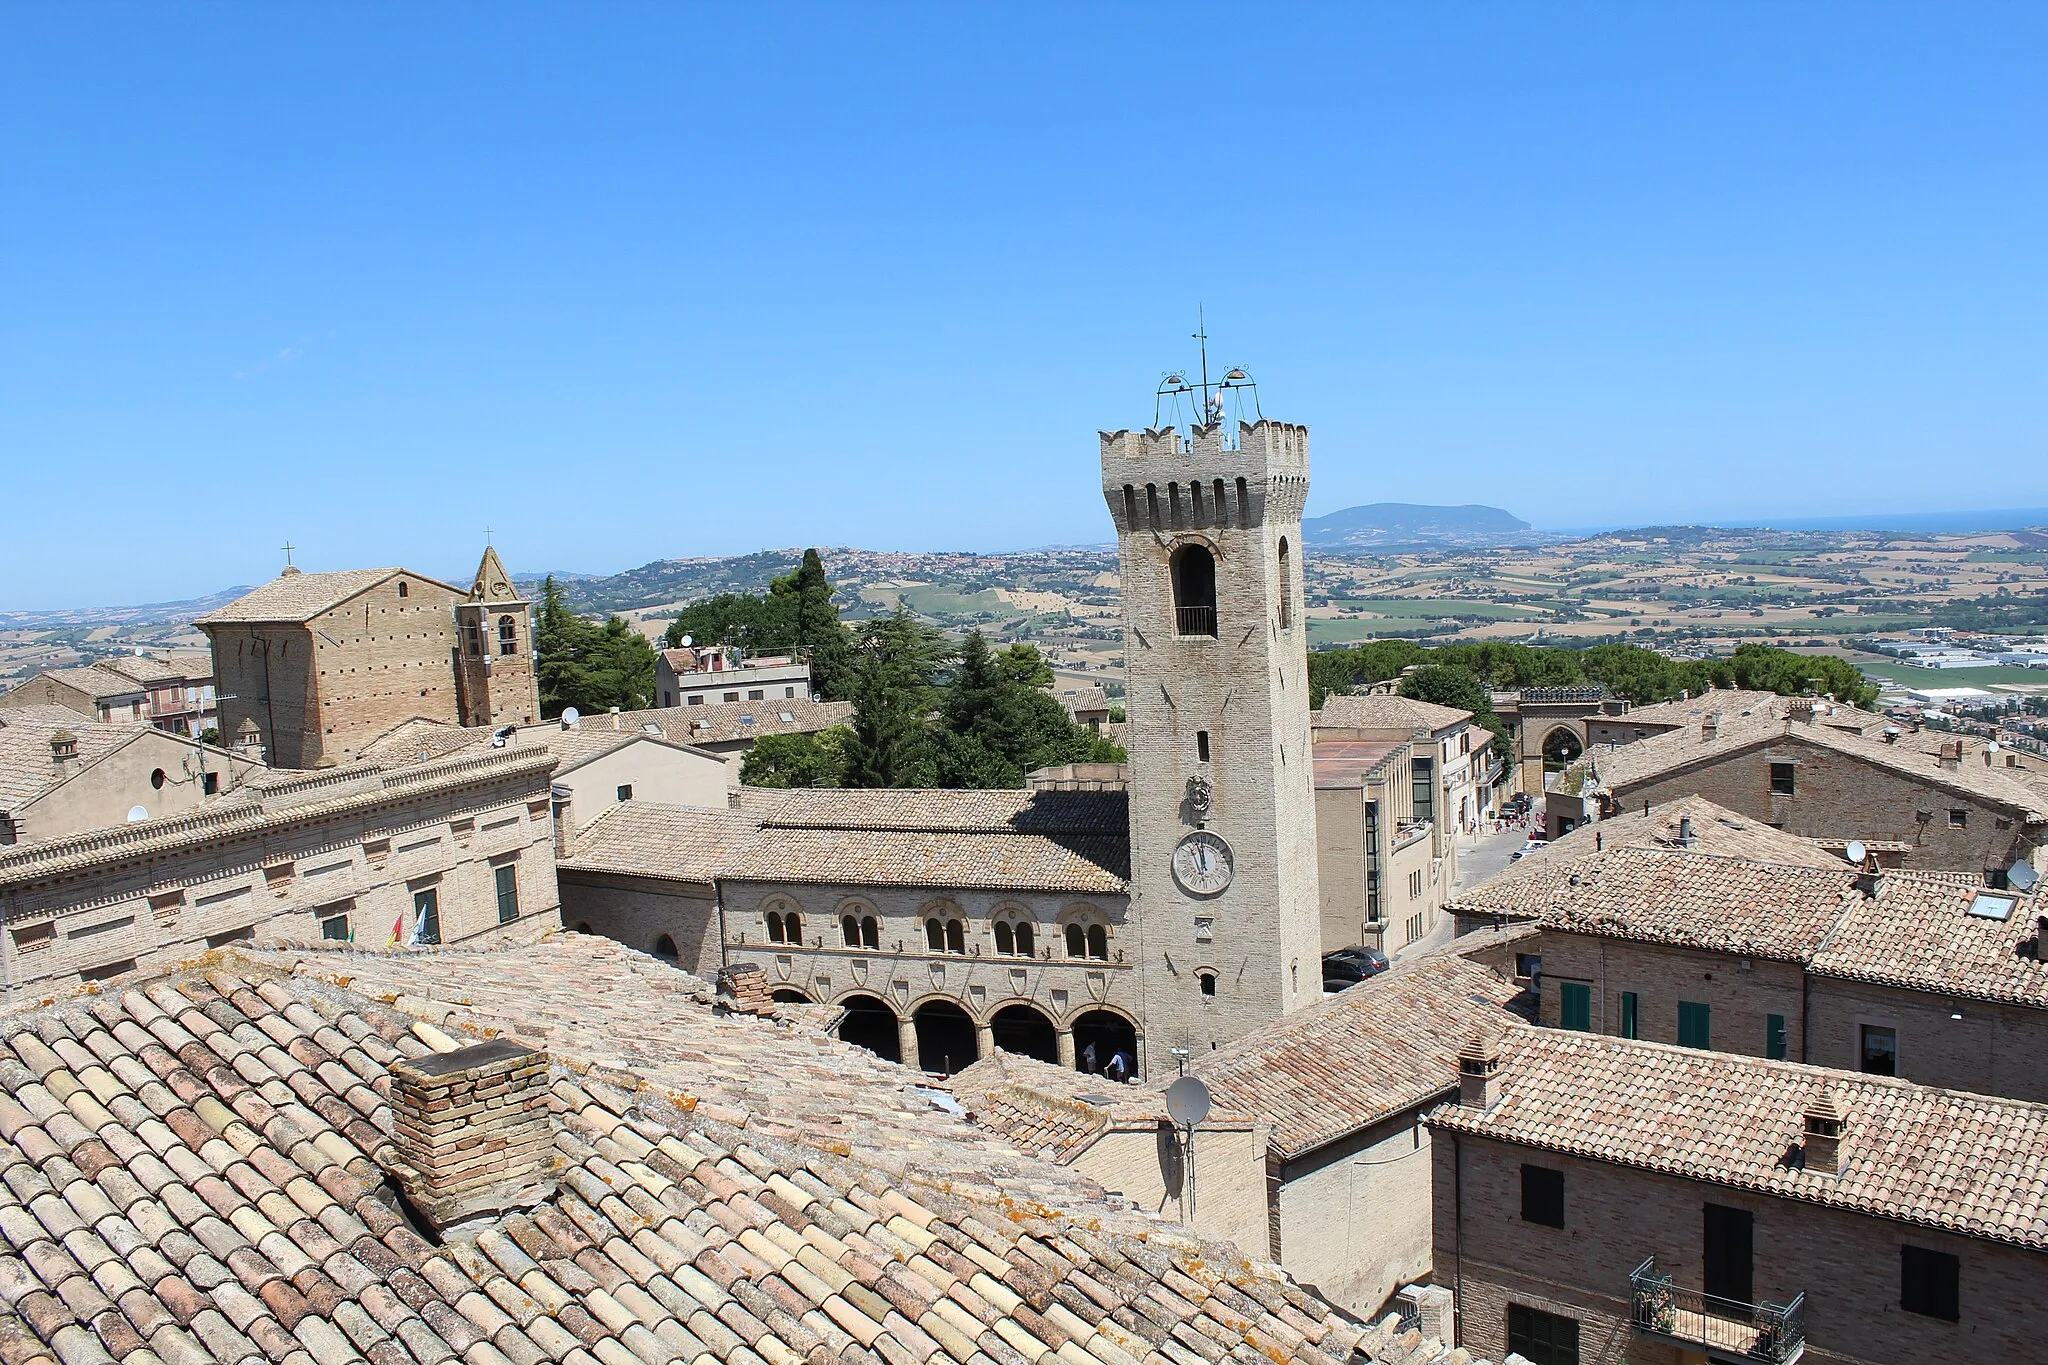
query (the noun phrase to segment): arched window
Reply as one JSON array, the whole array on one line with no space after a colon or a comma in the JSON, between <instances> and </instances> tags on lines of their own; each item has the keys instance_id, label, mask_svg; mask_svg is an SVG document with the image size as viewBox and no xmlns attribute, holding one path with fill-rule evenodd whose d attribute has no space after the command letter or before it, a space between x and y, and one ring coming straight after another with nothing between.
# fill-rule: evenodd
<instances>
[{"instance_id":1,"label":"arched window","mask_svg":"<svg viewBox=\"0 0 2048 1365\"><path fill-rule=\"evenodd\" d=\"M928 949L933 952L945 952L944 923L938 919L933 918L926 921L926 933Z\"/></svg>"},{"instance_id":2,"label":"arched window","mask_svg":"<svg viewBox=\"0 0 2048 1365\"><path fill-rule=\"evenodd\" d=\"M767 937L770 942L797 945L802 942L802 925L800 915L794 910L780 912L770 910L766 916Z\"/></svg>"},{"instance_id":3,"label":"arched window","mask_svg":"<svg viewBox=\"0 0 2048 1365\"><path fill-rule=\"evenodd\" d=\"M499 651L501 655L513 655L518 653L518 643L516 627L513 616L503 614L498 620Z\"/></svg>"},{"instance_id":4,"label":"arched window","mask_svg":"<svg viewBox=\"0 0 2048 1365\"><path fill-rule=\"evenodd\" d=\"M1086 931L1087 957L1099 960L1107 960L1108 954L1106 928L1100 924L1090 924Z\"/></svg>"},{"instance_id":5,"label":"arched window","mask_svg":"<svg viewBox=\"0 0 2048 1365\"><path fill-rule=\"evenodd\" d=\"M1217 992L1217 976L1214 971L1206 970L1201 970L1196 973L1201 994L1206 998L1214 998Z\"/></svg>"},{"instance_id":6,"label":"arched window","mask_svg":"<svg viewBox=\"0 0 2048 1365\"><path fill-rule=\"evenodd\" d=\"M1065 926L1066 953L1070 957L1078 958L1086 956L1086 931L1080 923L1070 923Z\"/></svg>"},{"instance_id":7,"label":"arched window","mask_svg":"<svg viewBox=\"0 0 2048 1365\"><path fill-rule=\"evenodd\" d=\"M844 946L849 947L860 947L860 925L858 919L852 915L844 915L841 920L842 933Z\"/></svg>"},{"instance_id":8,"label":"arched window","mask_svg":"<svg viewBox=\"0 0 2048 1365\"><path fill-rule=\"evenodd\" d=\"M1036 930L1029 910L1018 906L1008 906L998 910L992 924L992 931L997 955L1029 958L1035 956Z\"/></svg>"},{"instance_id":9,"label":"arched window","mask_svg":"<svg viewBox=\"0 0 2048 1365\"><path fill-rule=\"evenodd\" d=\"M1282 630L1291 629L1291 614L1292 582L1289 543L1283 535L1278 542L1279 604L1279 625Z\"/></svg>"},{"instance_id":10,"label":"arched window","mask_svg":"<svg viewBox=\"0 0 2048 1365\"><path fill-rule=\"evenodd\" d=\"M676 962L680 959L677 945L671 936L663 934L656 940L653 950L655 955L669 962Z\"/></svg>"},{"instance_id":11,"label":"arched window","mask_svg":"<svg viewBox=\"0 0 2048 1365\"><path fill-rule=\"evenodd\" d=\"M962 954L966 952L964 922L957 919L952 919L945 922L945 935L947 951Z\"/></svg>"},{"instance_id":12,"label":"arched window","mask_svg":"<svg viewBox=\"0 0 2048 1365\"><path fill-rule=\"evenodd\" d=\"M1174 550L1170 563L1175 609L1176 635L1217 637L1215 563L1213 555L1207 547L1199 544L1186 544Z\"/></svg>"},{"instance_id":13,"label":"arched window","mask_svg":"<svg viewBox=\"0 0 2048 1365\"><path fill-rule=\"evenodd\" d=\"M879 924L875 916L863 916L860 922L861 946L868 949L879 949Z\"/></svg>"},{"instance_id":14,"label":"arched window","mask_svg":"<svg viewBox=\"0 0 2048 1365\"><path fill-rule=\"evenodd\" d=\"M409 586L405 581L401 580L397 584L397 596L402 599L409 597Z\"/></svg>"}]
</instances>

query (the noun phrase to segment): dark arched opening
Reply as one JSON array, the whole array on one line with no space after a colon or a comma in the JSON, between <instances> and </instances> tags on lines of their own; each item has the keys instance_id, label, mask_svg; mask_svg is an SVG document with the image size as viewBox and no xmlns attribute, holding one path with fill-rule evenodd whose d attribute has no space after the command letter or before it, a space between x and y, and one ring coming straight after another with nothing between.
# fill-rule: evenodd
<instances>
[{"instance_id":1,"label":"dark arched opening","mask_svg":"<svg viewBox=\"0 0 2048 1365\"><path fill-rule=\"evenodd\" d=\"M1022 1004L1014 1004L998 1010L991 1020L994 1043L1000 1050L1032 1057L1040 1061L1057 1064L1058 1059L1057 1033L1053 1022L1035 1007Z\"/></svg>"},{"instance_id":2,"label":"dark arched opening","mask_svg":"<svg viewBox=\"0 0 2048 1365\"><path fill-rule=\"evenodd\" d=\"M1114 1075L1119 1057L1127 1077L1136 1073L1137 1039L1135 1027L1124 1017L1107 1010L1098 1009L1085 1012L1076 1019L1073 1027L1077 1069L1092 1074Z\"/></svg>"},{"instance_id":3,"label":"dark arched opening","mask_svg":"<svg viewBox=\"0 0 2048 1365\"><path fill-rule=\"evenodd\" d=\"M976 1029L972 1019L962 1007L945 1001L931 1001L918 1008L913 1015L919 1050L918 1063L923 1070L935 1074L950 1075L973 1063L978 1055Z\"/></svg>"},{"instance_id":4,"label":"dark arched opening","mask_svg":"<svg viewBox=\"0 0 2048 1365\"><path fill-rule=\"evenodd\" d=\"M1292 578L1291 560L1289 544L1284 536L1278 541L1277 558L1279 597L1278 623L1282 630L1290 629L1292 622L1291 614Z\"/></svg>"},{"instance_id":5,"label":"dark arched opening","mask_svg":"<svg viewBox=\"0 0 2048 1365\"><path fill-rule=\"evenodd\" d=\"M845 1013L839 1029L839 1036L844 1041L864 1048L888 1060L901 1062L900 1042L896 1014L886 1003L874 996L854 995L841 1002Z\"/></svg>"},{"instance_id":6,"label":"dark arched opening","mask_svg":"<svg viewBox=\"0 0 2048 1365\"><path fill-rule=\"evenodd\" d=\"M1550 732L1544 739L1542 748L1545 771L1560 771L1583 754L1583 744L1570 728L1560 727Z\"/></svg>"},{"instance_id":7,"label":"dark arched opening","mask_svg":"<svg viewBox=\"0 0 2048 1365\"><path fill-rule=\"evenodd\" d=\"M653 947L654 955L674 964L679 960L679 954L677 946L673 938L667 934L662 934L657 939Z\"/></svg>"},{"instance_id":8,"label":"dark arched opening","mask_svg":"<svg viewBox=\"0 0 2048 1365\"><path fill-rule=\"evenodd\" d=\"M1218 632L1216 606L1216 578L1214 556L1206 546L1190 543L1174 550L1170 564L1176 614L1176 634L1183 636L1216 636Z\"/></svg>"},{"instance_id":9,"label":"dark arched opening","mask_svg":"<svg viewBox=\"0 0 2048 1365\"><path fill-rule=\"evenodd\" d=\"M788 987L774 989L771 997L774 1002L789 1004L807 1004L811 1003L810 997L801 990Z\"/></svg>"}]
</instances>

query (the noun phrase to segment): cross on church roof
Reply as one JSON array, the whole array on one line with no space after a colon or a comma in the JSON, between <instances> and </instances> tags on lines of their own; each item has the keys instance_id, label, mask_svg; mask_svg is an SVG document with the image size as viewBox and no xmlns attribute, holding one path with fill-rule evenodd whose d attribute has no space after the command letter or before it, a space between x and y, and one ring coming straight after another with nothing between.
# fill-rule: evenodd
<instances>
[{"instance_id":1,"label":"cross on church roof","mask_svg":"<svg viewBox=\"0 0 2048 1365\"><path fill-rule=\"evenodd\" d=\"M295 548L291 542L287 541L282 548L286 554L288 567L292 565L292 554Z\"/></svg>"}]
</instances>

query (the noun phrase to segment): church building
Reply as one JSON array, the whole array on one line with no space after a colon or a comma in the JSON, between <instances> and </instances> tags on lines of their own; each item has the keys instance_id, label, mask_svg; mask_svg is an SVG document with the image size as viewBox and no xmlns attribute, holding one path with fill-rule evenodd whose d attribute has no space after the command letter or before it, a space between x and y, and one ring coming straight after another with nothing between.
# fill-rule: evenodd
<instances>
[{"instance_id":1,"label":"church building","mask_svg":"<svg viewBox=\"0 0 2048 1365\"><path fill-rule=\"evenodd\" d=\"M398 567L309 574L288 565L279 577L196 622L212 643L223 742L247 750L260 748L271 767L306 768L353 761L373 739L413 717L464 725L530 724L540 718L529 603L519 596L494 549L487 548L469 591Z\"/></svg>"}]
</instances>

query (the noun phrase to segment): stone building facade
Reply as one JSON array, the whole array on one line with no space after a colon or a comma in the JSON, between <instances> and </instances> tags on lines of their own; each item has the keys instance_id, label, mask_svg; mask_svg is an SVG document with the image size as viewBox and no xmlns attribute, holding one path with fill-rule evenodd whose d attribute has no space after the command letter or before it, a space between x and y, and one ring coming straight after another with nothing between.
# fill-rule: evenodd
<instances>
[{"instance_id":1,"label":"stone building facade","mask_svg":"<svg viewBox=\"0 0 2048 1365\"><path fill-rule=\"evenodd\" d=\"M1836 1362L2035 1359L2048 1322L2038 1286L2048 1279L2048 1184L2037 1155L2048 1136L2048 1108L1804 1066L1548 1030L1519 1028L1467 1047L1459 1101L1434 1111L1435 1283L1457 1287L1457 1341L1475 1354L1608 1365L1673 1365L1706 1359Z\"/></svg>"},{"instance_id":2,"label":"stone building facade","mask_svg":"<svg viewBox=\"0 0 2048 1365\"><path fill-rule=\"evenodd\" d=\"M1408 741L1318 740L1314 746L1321 943L1325 953L1354 944L1393 951L1425 937L1436 925L1446 884L1441 861L1435 857L1432 824L1415 816L1412 746Z\"/></svg>"},{"instance_id":3,"label":"stone building facade","mask_svg":"<svg viewBox=\"0 0 2048 1365\"><path fill-rule=\"evenodd\" d=\"M1309 482L1308 432L1302 427L1262 420L1227 430L1225 424L1102 434L1102 489L1118 534L1125 628L1130 812L1131 915L1141 1009L1156 1071L1168 1050L1202 1053L1321 998L1314 782L1309 722L1300 522Z\"/></svg>"},{"instance_id":4,"label":"stone building facade","mask_svg":"<svg viewBox=\"0 0 2048 1365\"><path fill-rule=\"evenodd\" d=\"M269 774L198 812L0 849L0 979L9 998L164 967L229 942L258 937L357 940L369 946L430 942L479 944L531 938L560 925L547 802L552 755L491 752L396 768L339 768L318 774Z\"/></svg>"},{"instance_id":5,"label":"stone building facade","mask_svg":"<svg viewBox=\"0 0 2048 1365\"><path fill-rule=\"evenodd\" d=\"M1480 923L1489 916L1530 924L1534 932L1516 945L1540 999L1539 1017L1546 1026L1912 1079L1922 1084L2048 1103L2048 906L2037 893L1987 887L1968 874L1860 870L1806 842L1765 829L1746 858L1692 848L1595 847L1611 822L1618 840L1631 827L1617 820L1585 829L1459 899L1461 922ZM1693 801L1683 819L1693 830L1723 824L1707 802Z\"/></svg>"},{"instance_id":6,"label":"stone building facade","mask_svg":"<svg viewBox=\"0 0 2048 1365\"><path fill-rule=\"evenodd\" d=\"M1825 840L1895 843L1907 868L1964 871L2000 885L2010 865L2022 860L2048 871L2048 787L2038 758L1937 738L1884 732L1882 718L1800 698L1774 698L1743 711L1708 711L1689 726L1587 755L1545 799L1550 836L1555 839L1584 822L1696 795L1731 811L1797 835ZM1877 734L1859 733L1834 724L1834 711L1877 726Z\"/></svg>"},{"instance_id":7,"label":"stone building facade","mask_svg":"<svg viewBox=\"0 0 2048 1365\"><path fill-rule=\"evenodd\" d=\"M197 810L216 797L232 791L261 767L240 754L210 746L141 721L106 723L87 720L62 706L34 706L0 712L0 845L31 842L98 828Z\"/></svg>"},{"instance_id":8,"label":"stone building facade","mask_svg":"<svg viewBox=\"0 0 2048 1365\"><path fill-rule=\"evenodd\" d=\"M487 551L471 591L398 568L307 574L288 567L284 575L196 622L212 641L223 735L234 743L253 730L273 767L305 768L355 759L369 742L412 717L453 722L529 724L540 718L528 606L513 595L494 551Z\"/></svg>"}]
</instances>

